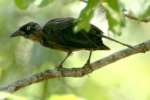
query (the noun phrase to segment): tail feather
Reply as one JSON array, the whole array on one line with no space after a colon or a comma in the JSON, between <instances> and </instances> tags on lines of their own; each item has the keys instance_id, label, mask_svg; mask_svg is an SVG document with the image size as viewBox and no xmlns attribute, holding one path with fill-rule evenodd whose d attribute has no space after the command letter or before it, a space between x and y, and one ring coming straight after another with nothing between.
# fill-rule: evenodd
<instances>
[{"instance_id":1,"label":"tail feather","mask_svg":"<svg viewBox=\"0 0 150 100\"><path fill-rule=\"evenodd\" d=\"M105 45L103 45L103 50L110 50L110 48Z\"/></svg>"}]
</instances>

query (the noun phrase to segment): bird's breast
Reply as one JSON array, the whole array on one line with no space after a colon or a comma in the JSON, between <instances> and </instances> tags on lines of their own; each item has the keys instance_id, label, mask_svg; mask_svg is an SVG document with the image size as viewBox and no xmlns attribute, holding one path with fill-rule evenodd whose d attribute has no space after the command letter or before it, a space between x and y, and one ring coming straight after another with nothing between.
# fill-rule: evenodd
<instances>
[{"instance_id":1,"label":"bird's breast","mask_svg":"<svg viewBox=\"0 0 150 100\"><path fill-rule=\"evenodd\" d=\"M48 40L44 40L46 41L41 42L42 45L48 48L53 49L54 49L66 52L71 51L75 51L75 48L72 48L64 46L53 41Z\"/></svg>"}]
</instances>

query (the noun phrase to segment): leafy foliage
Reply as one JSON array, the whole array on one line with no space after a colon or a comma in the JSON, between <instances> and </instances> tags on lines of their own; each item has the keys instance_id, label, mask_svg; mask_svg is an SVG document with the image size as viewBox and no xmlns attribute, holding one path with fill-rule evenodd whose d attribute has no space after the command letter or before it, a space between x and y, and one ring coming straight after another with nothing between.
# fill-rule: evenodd
<instances>
[{"instance_id":1,"label":"leafy foliage","mask_svg":"<svg viewBox=\"0 0 150 100\"><path fill-rule=\"evenodd\" d=\"M21 79L30 75L34 73L42 71L49 68L57 65L62 58L63 60L64 54L59 51L55 51L42 47L37 43L21 38L15 38L13 39L8 36L23 24L32 20L37 22L42 25L50 19L58 17L73 16L77 14L78 8L80 8L81 0L0 0L0 47L0 87L8 84L16 80ZM149 100L150 88L149 86L150 82L149 75L150 77L150 68L149 70L150 63L149 61L150 57L148 53L144 55L139 55L122 60L111 65L111 67L106 68L99 70L94 73L90 74L90 77L76 78L54 79L45 81L20 90L15 94L10 96L16 100L16 96L20 96L19 100L21 100L22 96L28 100L41 100L57 98L61 100L62 96L67 96L69 98L71 97L66 94L73 94L72 98L76 97L77 98L81 98L89 100L99 100L100 97L103 100L121 100L123 96L127 100ZM126 34L118 38L127 43L131 44L138 43L150 37L149 25L145 24L135 21L124 18L122 8L125 7L130 12L136 13L141 16L135 16L135 17L143 19L150 17L150 0L92 0L88 0L86 5L80 12L78 19L77 30L84 29L88 31L90 27L89 28L89 23L93 17L95 11L99 6L103 6L108 23L109 27L109 31L111 31L115 34L119 34L121 33ZM87 56L87 52L78 53L73 56L67 61L65 65L70 66L80 66L84 64ZM91 60L101 59L100 58L107 55L115 50L120 49L120 46L112 43L113 42L106 41L106 44L108 44L112 50L108 52L95 52ZM142 10L142 13L139 13L135 5L137 4L142 5L138 8ZM0 97L4 96L9 94L0 94ZM120 1L124 4L127 6L121 6ZM70 2L67 6L65 2ZM17 5L19 9L15 9ZM142 3L139 1L145 1ZM145 4L147 6L142 6ZM121 29L124 28L124 31ZM134 1L134 3L130 2ZM38 5L36 4L38 1ZM101 22L97 22L101 24Z\"/></svg>"},{"instance_id":2,"label":"leafy foliage","mask_svg":"<svg viewBox=\"0 0 150 100\"><path fill-rule=\"evenodd\" d=\"M53 2L55 0L42 0L39 6L40 7L44 7Z\"/></svg>"},{"instance_id":3,"label":"leafy foliage","mask_svg":"<svg viewBox=\"0 0 150 100\"><path fill-rule=\"evenodd\" d=\"M104 1L98 0L88 0L86 1L82 0L87 3L86 7L82 10L79 17L77 21L78 22L75 28L75 31L80 31L78 30L85 29L87 32L90 28L90 24L89 23L90 21L93 17L95 11L98 6L99 5L103 5L103 6L106 11L105 13L106 13L107 18L109 26L109 30L113 32L115 34L116 34L120 35L121 33L122 28L125 26L125 19L123 14L123 10L122 10L123 8L119 0L108 0ZM16 5L21 9L26 9L33 3L39 0L15 0ZM41 0L40 4L37 6L42 7L43 7L48 5L53 2L55 1L53 0ZM150 6L148 6L146 10L145 9L145 13L142 16L142 20L144 17L148 17L150 14ZM145 2L148 4L149 4L149 2Z\"/></svg>"},{"instance_id":4,"label":"leafy foliage","mask_svg":"<svg viewBox=\"0 0 150 100\"><path fill-rule=\"evenodd\" d=\"M29 6L30 5L36 0L15 0L16 5L21 9L27 9Z\"/></svg>"},{"instance_id":5,"label":"leafy foliage","mask_svg":"<svg viewBox=\"0 0 150 100\"><path fill-rule=\"evenodd\" d=\"M146 3L144 7L145 9L143 10L145 10L141 16L140 15L141 19L146 19L144 18L150 19L150 2L149 2L147 3Z\"/></svg>"},{"instance_id":6,"label":"leafy foliage","mask_svg":"<svg viewBox=\"0 0 150 100\"><path fill-rule=\"evenodd\" d=\"M121 33L121 29L122 27L125 23L123 19L123 13L121 12L121 8L118 0L107 0L107 1L104 5L104 6L106 10L106 14L109 26L109 30L110 30L114 33L119 35Z\"/></svg>"},{"instance_id":7,"label":"leafy foliage","mask_svg":"<svg viewBox=\"0 0 150 100\"><path fill-rule=\"evenodd\" d=\"M89 23L92 18L94 14L94 12L99 4L100 4L100 0L88 0L87 5L81 12L79 17L77 21L78 21L76 28L75 26L75 31L78 31L84 29L87 31L89 31L90 27L90 24Z\"/></svg>"}]
</instances>

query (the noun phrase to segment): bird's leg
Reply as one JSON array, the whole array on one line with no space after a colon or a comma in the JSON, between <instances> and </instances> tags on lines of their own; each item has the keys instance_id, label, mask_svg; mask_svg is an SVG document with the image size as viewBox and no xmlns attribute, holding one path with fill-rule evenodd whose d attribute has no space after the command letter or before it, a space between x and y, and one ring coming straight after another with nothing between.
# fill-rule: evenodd
<instances>
[{"instance_id":1,"label":"bird's leg","mask_svg":"<svg viewBox=\"0 0 150 100\"><path fill-rule=\"evenodd\" d=\"M91 68L92 70L91 66L88 65L90 65L91 58L92 54L92 50L90 50L89 56L85 64L83 65L85 66L89 66Z\"/></svg>"},{"instance_id":2,"label":"bird's leg","mask_svg":"<svg viewBox=\"0 0 150 100\"><path fill-rule=\"evenodd\" d=\"M63 66L63 64L66 60L71 54L73 52L69 51L69 53L68 51L66 57L62 60L58 66L58 68L62 68Z\"/></svg>"}]
</instances>

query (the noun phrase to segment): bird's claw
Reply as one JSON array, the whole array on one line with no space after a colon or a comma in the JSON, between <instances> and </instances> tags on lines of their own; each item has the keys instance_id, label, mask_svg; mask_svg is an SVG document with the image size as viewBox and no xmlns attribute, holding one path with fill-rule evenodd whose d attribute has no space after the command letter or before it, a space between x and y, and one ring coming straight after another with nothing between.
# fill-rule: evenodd
<instances>
[{"instance_id":1,"label":"bird's claw","mask_svg":"<svg viewBox=\"0 0 150 100\"><path fill-rule=\"evenodd\" d=\"M88 62L84 64L84 67L87 67L93 71L93 69L90 63L91 62Z\"/></svg>"},{"instance_id":2,"label":"bird's claw","mask_svg":"<svg viewBox=\"0 0 150 100\"><path fill-rule=\"evenodd\" d=\"M64 65L60 64L55 68L60 69L64 68L63 67L63 66Z\"/></svg>"}]
</instances>

